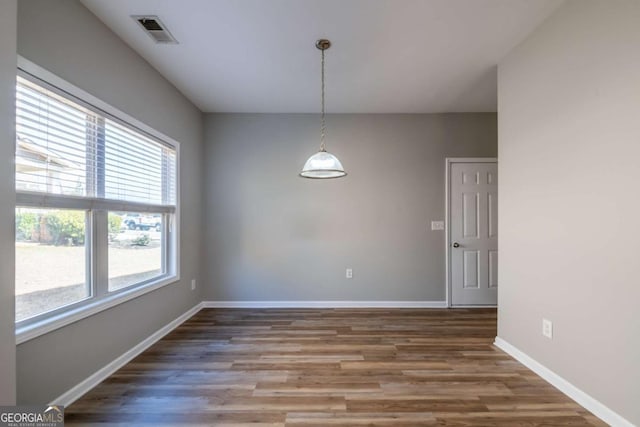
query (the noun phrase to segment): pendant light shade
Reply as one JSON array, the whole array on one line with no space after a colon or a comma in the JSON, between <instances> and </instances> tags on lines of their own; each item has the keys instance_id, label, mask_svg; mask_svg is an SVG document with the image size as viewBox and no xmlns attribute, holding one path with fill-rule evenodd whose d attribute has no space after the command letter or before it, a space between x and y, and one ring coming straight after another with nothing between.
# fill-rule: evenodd
<instances>
[{"instance_id":1,"label":"pendant light shade","mask_svg":"<svg viewBox=\"0 0 640 427\"><path fill-rule=\"evenodd\" d=\"M321 52L321 125L320 150L309 158L304 165L302 170L299 175L304 178L319 179L339 178L347 175L341 163L336 156L326 151L325 146L325 132L326 128L325 121L325 52L331 45L330 40L322 39L316 42L316 46Z\"/></svg>"},{"instance_id":2,"label":"pendant light shade","mask_svg":"<svg viewBox=\"0 0 640 427\"><path fill-rule=\"evenodd\" d=\"M313 155L306 161L300 174L300 176L307 178L319 179L336 178L345 176L346 174L342 165L338 158L326 151L319 151Z\"/></svg>"}]
</instances>

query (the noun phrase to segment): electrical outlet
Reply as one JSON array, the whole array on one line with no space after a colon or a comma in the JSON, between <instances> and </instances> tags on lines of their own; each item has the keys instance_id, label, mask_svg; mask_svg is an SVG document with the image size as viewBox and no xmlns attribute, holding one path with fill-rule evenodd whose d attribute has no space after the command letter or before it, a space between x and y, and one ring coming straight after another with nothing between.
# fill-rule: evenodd
<instances>
[{"instance_id":1,"label":"electrical outlet","mask_svg":"<svg viewBox=\"0 0 640 427\"><path fill-rule=\"evenodd\" d=\"M353 269L349 268L347 268L346 271L346 278L348 279L352 279L353 277Z\"/></svg>"},{"instance_id":2,"label":"electrical outlet","mask_svg":"<svg viewBox=\"0 0 640 427\"><path fill-rule=\"evenodd\" d=\"M191 281L191 290L195 290L196 288L196 281L197 280L193 279Z\"/></svg>"},{"instance_id":3,"label":"electrical outlet","mask_svg":"<svg viewBox=\"0 0 640 427\"><path fill-rule=\"evenodd\" d=\"M542 335L548 338L551 339L553 338L553 325L551 321L543 318L542 323Z\"/></svg>"}]
</instances>

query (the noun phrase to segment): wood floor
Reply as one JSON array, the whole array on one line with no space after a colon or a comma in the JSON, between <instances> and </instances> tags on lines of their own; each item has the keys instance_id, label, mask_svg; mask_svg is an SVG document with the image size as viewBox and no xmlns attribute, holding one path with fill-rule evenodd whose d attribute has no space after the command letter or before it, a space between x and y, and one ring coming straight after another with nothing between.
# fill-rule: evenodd
<instances>
[{"instance_id":1,"label":"wood floor","mask_svg":"<svg viewBox=\"0 0 640 427\"><path fill-rule=\"evenodd\" d=\"M306 426L601 426L606 425L523 366L492 345L496 332L496 311L492 309L468 310L416 309L204 309L66 410L66 425L133 425Z\"/></svg>"}]
</instances>

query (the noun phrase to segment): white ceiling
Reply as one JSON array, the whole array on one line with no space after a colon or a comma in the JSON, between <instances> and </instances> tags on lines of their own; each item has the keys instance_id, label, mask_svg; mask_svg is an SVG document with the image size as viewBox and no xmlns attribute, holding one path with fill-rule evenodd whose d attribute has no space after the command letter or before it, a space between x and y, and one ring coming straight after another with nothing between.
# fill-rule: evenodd
<instances>
[{"instance_id":1,"label":"white ceiling","mask_svg":"<svg viewBox=\"0 0 640 427\"><path fill-rule=\"evenodd\" d=\"M319 108L320 53L314 46L317 38L329 38L334 45L327 52L327 111L337 113L411 113L496 111L496 63L560 5L561 0L81 0L85 5L204 112L317 112ZM156 45L129 15L157 15L179 41L179 45Z\"/></svg>"}]
</instances>

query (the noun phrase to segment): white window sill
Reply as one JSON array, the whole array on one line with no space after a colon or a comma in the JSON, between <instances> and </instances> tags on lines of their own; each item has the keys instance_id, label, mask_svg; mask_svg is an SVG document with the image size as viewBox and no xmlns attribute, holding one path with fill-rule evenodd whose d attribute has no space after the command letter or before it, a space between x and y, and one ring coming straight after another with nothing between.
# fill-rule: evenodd
<instances>
[{"instance_id":1,"label":"white window sill","mask_svg":"<svg viewBox=\"0 0 640 427\"><path fill-rule=\"evenodd\" d=\"M138 297L165 286L180 281L180 276L174 276L159 278L161 279L146 284L128 289L97 299L91 299L81 306L59 313L25 325L16 327L16 345L20 344L68 325L130 300Z\"/></svg>"}]
</instances>

